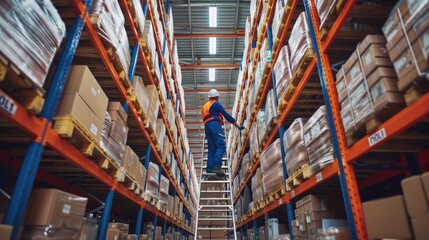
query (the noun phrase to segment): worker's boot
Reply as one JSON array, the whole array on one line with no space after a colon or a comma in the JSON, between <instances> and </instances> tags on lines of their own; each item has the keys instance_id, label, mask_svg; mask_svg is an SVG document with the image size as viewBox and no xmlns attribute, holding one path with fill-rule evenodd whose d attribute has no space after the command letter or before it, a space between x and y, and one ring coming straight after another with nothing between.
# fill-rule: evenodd
<instances>
[{"instance_id":1,"label":"worker's boot","mask_svg":"<svg viewBox=\"0 0 429 240\"><path fill-rule=\"evenodd\" d=\"M221 178L225 177L225 173L223 172L221 168L217 167L216 166L213 170L214 173L216 173L217 177Z\"/></svg>"}]
</instances>

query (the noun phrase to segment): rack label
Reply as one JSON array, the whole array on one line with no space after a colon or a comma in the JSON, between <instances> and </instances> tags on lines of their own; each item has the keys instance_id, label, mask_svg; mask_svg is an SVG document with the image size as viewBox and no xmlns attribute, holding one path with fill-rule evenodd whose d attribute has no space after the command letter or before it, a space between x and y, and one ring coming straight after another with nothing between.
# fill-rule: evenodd
<instances>
[{"instance_id":1,"label":"rack label","mask_svg":"<svg viewBox=\"0 0 429 240\"><path fill-rule=\"evenodd\" d=\"M281 197L278 201L278 204L281 205L283 203Z\"/></svg>"},{"instance_id":2,"label":"rack label","mask_svg":"<svg viewBox=\"0 0 429 240\"><path fill-rule=\"evenodd\" d=\"M376 132L368 138L369 145L370 147L376 144L386 138L387 136L385 129L386 128L383 128Z\"/></svg>"},{"instance_id":3,"label":"rack label","mask_svg":"<svg viewBox=\"0 0 429 240\"><path fill-rule=\"evenodd\" d=\"M319 182L323 180L323 176L321 172L320 171L317 175L316 173L316 181Z\"/></svg>"},{"instance_id":4,"label":"rack label","mask_svg":"<svg viewBox=\"0 0 429 240\"><path fill-rule=\"evenodd\" d=\"M293 189L290 194L291 198L295 197L295 191Z\"/></svg>"},{"instance_id":5,"label":"rack label","mask_svg":"<svg viewBox=\"0 0 429 240\"><path fill-rule=\"evenodd\" d=\"M7 95L7 94L0 90L0 108L9 114L9 115L14 116L15 112L16 114L17 107L13 100Z\"/></svg>"}]
</instances>

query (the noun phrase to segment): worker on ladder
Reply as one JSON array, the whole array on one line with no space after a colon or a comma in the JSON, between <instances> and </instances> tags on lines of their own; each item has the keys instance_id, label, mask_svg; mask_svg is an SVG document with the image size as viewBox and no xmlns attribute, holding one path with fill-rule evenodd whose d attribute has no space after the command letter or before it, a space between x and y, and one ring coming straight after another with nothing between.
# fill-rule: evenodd
<instances>
[{"instance_id":1,"label":"worker on ladder","mask_svg":"<svg viewBox=\"0 0 429 240\"><path fill-rule=\"evenodd\" d=\"M220 95L216 89L211 89L208 95L209 101L203 106L202 111L202 116L205 127L205 133L208 143L208 156L206 172L209 173L216 173L217 177L224 177L225 175L221 168L222 164L222 158L226 151L226 145L224 132L223 127L223 118L224 118L238 128L240 131L245 129L245 127L239 125L233 117L226 112L224 108L218 100Z\"/></svg>"}]
</instances>

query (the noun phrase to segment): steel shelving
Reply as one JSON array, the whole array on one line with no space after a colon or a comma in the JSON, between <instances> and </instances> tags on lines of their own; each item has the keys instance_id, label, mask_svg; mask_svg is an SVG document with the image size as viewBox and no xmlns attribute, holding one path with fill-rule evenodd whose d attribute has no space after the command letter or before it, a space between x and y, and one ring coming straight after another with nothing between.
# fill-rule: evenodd
<instances>
[{"instance_id":1,"label":"steel shelving","mask_svg":"<svg viewBox=\"0 0 429 240\"><path fill-rule=\"evenodd\" d=\"M397 175L405 171L396 169L381 171L371 177L358 182L353 164L359 158L371 151L379 148L417 123L429 116L429 93L427 93L382 124L376 129L355 143L352 147L347 147L340 111L334 77L327 52L338 34L341 27L350 15L357 1L344 1L342 9L334 20L333 24L326 37L321 41L319 26L319 20L313 0L304 0L304 5L316 54L310 62L291 97L285 109L278 117L278 121L275 127L263 149L267 148L279 135L281 139L283 125L307 83L317 66L318 72L327 110L328 120L330 125L336 160L330 165L283 196L278 200L266 205L264 209L249 216L237 224L241 232L243 227L247 228L249 223L253 222L255 227L255 220L267 215L274 210L286 204L293 203L296 198L314 188L329 179L338 176L339 178L348 220L350 226L353 239L367 239L366 230L359 190ZM250 174L240 183L240 187L234 199L236 201L246 185L254 174L259 164L259 159L250 166ZM237 164L233 177L237 174L249 136L245 136ZM405 168L410 167L406 160L405 154L401 153L401 161L394 166ZM372 145L369 140L373 135L383 133L382 138ZM269 82L267 80L261 101L257 103L257 111L262 104ZM289 225L293 217L288 206ZM253 125L252 119L249 124L249 128ZM427 157L427 151L421 154ZM420 157L419 161L423 162L423 157ZM283 32L287 32L287 27Z\"/></svg>"},{"instance_id":2,"label":"steel shelving","mask_svg":"<svg viewBox=\"0 0 429 240\"><path fill-rule=\"evenodd\" d=\"M91 40L121 97L128 107L128 112L137 122L143 136L152 149L153 155L169 179L171 184L183 202L187 210L185 214L187 220L191 222L194 217L184 193L163 164L160 156L156 150L149 134L136 108L133 104L118 74L109 58L107 53L90 20L87 11L90 7L91 1L82 2L78 0L70 1L76 12L76 18L70 31L64 49L54 76L55 80L48 92L47 99L40 117L34 116L17 103L4 92L0 90L0 94L8 98L15 105L15 112L11 114L0 110L0 115L28 134L33 142L26 154L19 175L5 218L4 223L14 226L14 239L16 237L25 212L25 207L29 197L33 183L36 175L45 146L55 151L88 174L94 177L110 189L106 199L106 203L102 224L100 228L99 239L103 237L106 231L113 197L116 192L133 202L140 208L137 218L141 226L142 213L144 208L155 215L155 223L158 217L165 220L163 229L164 233L167 220L183 230L186 230L182 233L188 235L193 233L193 229L163 213L137 196L108 173L103 170L95 163L89 159L52 129L51 125L64 83L77 48L84 27ZM179 152L173 136L168 127L167 134L171 142L175 144L174 153L180 167L183 181L189 190L189 185L184 165L180 160L184 156L179 156ZM141 47L138 47L145 69L149 72L147 61ZM167 127L168 125L165 114L161 109L161 115ZM132 79L135 66L130 66L130 79ZM132 62L137 63L138 54L133 54ZM136 30L131 20L132 30L137 41ZM160 55L161 46L157 39L157 50ZM181 95L176 81L177 97ZM166 70L164 65L163 73L166 82ZM175 122L178 123L177 109L175 115ZM154 83L152 76L148 74L150 82ZM170 97L172 91L166 83ZM177 108L183 113L183 105ZM195 196L190 197L195 205ZM173 106L176 106L175 100L171 99ZM136 226L136 232L140 232L140 227ZM126 16L130 17L128 8ZM183 138L181 131L178 136ZM126 9L127 4L123 1ZM182 147L185 147L182 140ZM189 167L189 163L185 164Z\"/></svg>"}]
</instances>

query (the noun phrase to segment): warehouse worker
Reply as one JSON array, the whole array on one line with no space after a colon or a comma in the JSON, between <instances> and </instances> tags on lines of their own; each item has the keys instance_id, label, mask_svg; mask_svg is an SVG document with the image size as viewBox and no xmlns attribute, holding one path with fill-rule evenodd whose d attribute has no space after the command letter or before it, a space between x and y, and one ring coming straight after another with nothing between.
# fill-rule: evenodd
<instances>
[{"instance_id":1,"label":"warehouse worker","mask_svg":"<svg viewBox=\"0 0 429 240\"><path fill-rule=\"evenodd\" d=\"M227 113L223 107L219 101L218 103L219 96L219 92L215 89L211 89L208 95L209 101L203 106L202 111L202 115L203 121L205 125L205 132L208 143L208 150L207 173L215 173L219 177L225 176L225 173L221 169L223 156L226 151L226 146L225 137L223 129L223 118L224 118L238 128L240 131L245 129L244 126L238 125L236 121L232 116Z\"/></svg>"}]
</instances>

